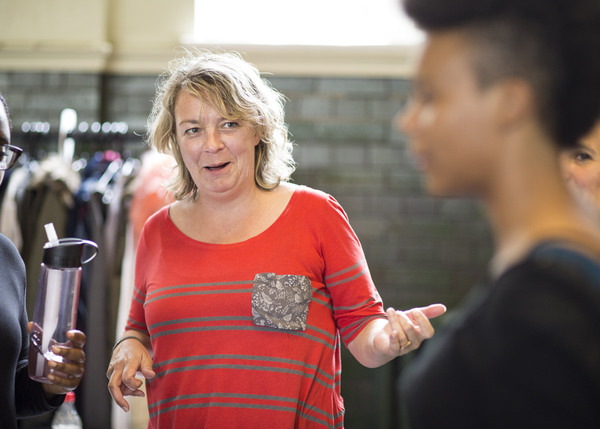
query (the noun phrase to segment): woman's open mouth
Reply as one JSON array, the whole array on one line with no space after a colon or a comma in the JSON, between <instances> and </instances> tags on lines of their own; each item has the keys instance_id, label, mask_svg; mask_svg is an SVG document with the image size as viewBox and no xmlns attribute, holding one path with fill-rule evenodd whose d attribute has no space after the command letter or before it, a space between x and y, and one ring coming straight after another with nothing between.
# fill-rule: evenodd
<instances>
[{"instance_id":1,"label":"woman's open mouth","mask_svg":"<svg viewBox=\"0 0 600 429\"><path fill-rule=\"evenodd\" d=\"M227 167L230 163L228 162L224 163L215 165L207 166L205 168L210 171L215 172L215 171L219 171Z\"/></svg>"}]
</instances>

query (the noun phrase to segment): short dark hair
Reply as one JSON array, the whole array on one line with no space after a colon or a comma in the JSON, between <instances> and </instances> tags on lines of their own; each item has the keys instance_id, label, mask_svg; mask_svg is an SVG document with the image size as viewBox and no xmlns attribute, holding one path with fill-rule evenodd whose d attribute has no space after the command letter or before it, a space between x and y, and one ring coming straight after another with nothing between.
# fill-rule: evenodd
<instances>
[{"instance_id":1,"label":"short dark hair","mask_svg":"<svg viewBox=\"0 0 600 429\"><path fill-rule=\"evenodd\" d=\"M539 120L551 137L562 147L572 146L591 129L600 117L600 9L600 0L403 0L405 10L420 28L428 32L451 30L463 31L476 53L474 67L481 85L488 85L502 78L519 77L529 82L535 95Z\"/></svg>"}]
</instances>

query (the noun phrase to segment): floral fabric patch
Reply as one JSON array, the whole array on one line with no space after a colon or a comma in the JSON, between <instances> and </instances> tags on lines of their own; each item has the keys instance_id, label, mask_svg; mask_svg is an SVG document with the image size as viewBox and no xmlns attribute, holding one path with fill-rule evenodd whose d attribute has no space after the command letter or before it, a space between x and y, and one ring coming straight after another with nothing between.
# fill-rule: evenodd
<instances>
[{"instance_id":1,"label":"floral fabric patch","mask_svg":"<svg viewBox=\"0 0 600 429\"><path fill-rule=\"evenodd\" d=\"M305 276L297 275L278 275L274 273L260 273L255 276L252 295L252 309L253 323L258 326L262 326L285 330L305 330L309 304L312 297L311 281Z\"/></svg>"}]
</instances>

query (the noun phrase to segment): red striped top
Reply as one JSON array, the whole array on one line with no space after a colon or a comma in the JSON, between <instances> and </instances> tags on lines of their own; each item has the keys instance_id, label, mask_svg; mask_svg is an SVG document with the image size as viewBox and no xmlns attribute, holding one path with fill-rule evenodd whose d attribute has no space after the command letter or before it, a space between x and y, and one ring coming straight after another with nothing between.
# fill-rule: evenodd
<instances>
[{"instance_id":1,"label":"red striped top","mask_svg":"<svg viewBox=\"0 0 600 429\"><path fill-rule=\"evenodd\" d=\"M361 246L341 206L330 195L305 187L297 187L286 209L266 231L248 240L233 244L208 244L188 238L170 221L167 206L149 219L144 228L137 253L135 290L127 328L149 333L154 354L154 366L157 376L147 384L147 390L151 428L343 428L344 405L340 393L341 360L340 353L341 341L350 342L371 319L385 316L381 299L372 281ZM308 296L302 296L302 279ZM288 284L296 284L293 294Z\"/></svg>"}]
</instances>

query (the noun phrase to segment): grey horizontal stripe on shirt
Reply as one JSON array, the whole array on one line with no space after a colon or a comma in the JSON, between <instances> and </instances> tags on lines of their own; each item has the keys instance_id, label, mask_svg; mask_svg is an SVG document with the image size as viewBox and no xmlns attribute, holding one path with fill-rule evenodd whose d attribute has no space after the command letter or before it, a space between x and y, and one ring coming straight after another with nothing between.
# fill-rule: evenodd
<instances>
[{"instance_id":1,"label":"grey horizontal stripe on shirt","mask_svg":"<svg viewBox=\"0 0 600 429\"><path fill-rule=\"evenodd\" d=\"M243 292L241 292L240 289L230 289L226 290L222 289L201 291L193 291L176 293L161 295L150 299L146 299L144 306L152 302L162 299L187 296L200 295L223 294L242 293L246 293L251 294L253 289L248 288Z\"/></svg>"},{"instance_id":2,"label":"grey horizontal stripe on shirt","mask_svg":"<svg viewBox=\"0 0 600 429\"><path fill-rule=\"evenodd\" d=\"M224 286L247 285L252 285L254 280L250 280L237 281L223 282L201 283L193 284L177 285L165 286L155 289L148 293L148 296L165 291L176 289L187 288L198 288L211 287Z\"/></svg>"},{"instance_id":3,"label":"grey horizontal stripe on shirt","mask_svg":"<svg viewBox=\"0 0 600 429\"><path fill-rule=\"evenodd\" d=\"M292 398L269 395L243 394L224 392L210 392L212 393L196 394L180 395L173 397L160 400L150 404L148 404L148 408L151 409L158 407L158 406L179 400L215 398L226 398L249 399L264 400L288 403L296 407L299 402L297 398Z\"/></svg>"},{"instance_id":4,"label":"grey horizontal stripe on shirt","mask_svg":"<svg viewBox=\"0 0 600 429\"><path fill-rule=\"evenodd\" d=\"M131 327L132 329L137 330L138 330L145 333L145 325L134 320L130 317L128 317L127 325Z\"/></svg>"},{"instance_id":5,"label":"grey horizontal stripe on shirt","mask_svg":"<svg viewBox=\"0 0 600 429\"><path fill-rule=\"evenodd\" d=\"M192 318L178 319L170 320L153 324L147 327L151 330L166 326L179 324L183 324L203 322L226 321L251 321L253 318L246 316L217 316L213 317L202 317Z\"/></svg>"},{"instance_id":6,"label":"grey horizontal stripe on shirt","mask_svg":"<svg viewBox=\"0 0 600 429\"><path fill-rule=\"evenodd\" d=\"M368 272L365 268L358 273L351 277L340 280L336 282L330 283L327 284L328 289L329 288L333 287L350 282L364 275Z\"/></svg>"},{"instance_id":7,"label":"grey horizontal stripe on shirt","mask_svg":"<svg viewBox=\"0 0 600 429\"><path fill-rule=\"evenodd\" d=\"M216 283L209 283L193 285L181 285L165 287L154 290L147 294L145 303L139 299L134 297L137 301L146 305L160 299L186 296L218 294L243 293L252 293L252 289L251 285L253 282L242 281L238 282ZM221 289L197 290L184 291L151 297L152 295L169 290L175 290L182 289L211 287L217 285L217 286L232 285L230 286L239 285L249 285L243 288ZM313 293L317 291L313 288L312 288ZM320 303L324 305L329 305L326 303Z\"/></svg>"},{"instance_id":8,"label":"grey horizontal stripe on shirt","mask_svg":"<svg viewBox=\"0 0 600 429\"><path fill-rule=\"evenodd\" d=\"M289 407L272 405L260 404L234 403L224 402L212 402L208 403L186 404L177 405L156 411L149 414L149 417L155 417L161 414L178 409L213 407L218 406L230 408L248 408L261 410L266 410L287 411L295 414L299 414L304 418L313 422L327 425L327 422L314 416L309 415L304 412L298 410L294 407Z\"/></svg>"},{"instance_id":9,"label":"grey horizontal stripe on shirt","mask_svg":"<svg viewBox=\"0 0 600 429\"><path fill-rule=\"evenodd\" d=\"M215 317L204 317L180 319L173 320L152 324L147 328L151 331L166 326L181 324L186 325L196 323L223 321L241 321L252 322L252 317L244 316L219 316ZM307 325L307 330L318 332L330 339L335 341L335 336L325 330L312 325ZM264 330L272 332L282 332L287 333L298 332L300 331L290 331L271 328L250 326L239 327L241 328L255 330ZM175 329L154 334L152 337L155 338L165 335L163 332L170 333L180 333L190 329L187 325L186 328ZM235 328L238 326L226 325L227 330L231 330L231 328ZM213 328L213 330L222 326L211 326L205 328ZM310 333L306 335L312 336ZM196 328L197 332L200 329Z\"/></svg>"},{"instance_id":10,"label":"grey horizontal stripe on shirt","mask_svg":"<svg viewBox=\"0 0 600 429\"><path fill-rule=\"evenodd\" d=\"M335 312L336 311L344 311L353 310L364 307L365 306L369 303L374 303L377 301L373 298L371 297L366 300L360 303L358 303L352 306L337 306L333 307Z\"/></svg>"},{"instance_id":11,"label":"grey horizontal stripe on shirt","mask_svg":"<svg viewBox=\"0 0 600 429\"><path fill-rule=\"evenodd\" d=\"M317 373L334 382L336 375L329 374L320 369L318 365L307 364L305 361L290 359L278 358L267 356L252 356L246 355L226 354L224 355L202 355L171 359L155 363L154 369L160 371L160 368L171 364L202 360L234 359L240 361L258 361L278 363L297 366L311 370L313 370Z\"/></svg>"},{"instance_id":12,"label":"grey horizontal stripe on shirt","mask_svg":"<svg viewBox=\"0 0 600 429\"><path fill-rule=\"evenodd\" d=\"M353 265L347 268L331 274L326 276L325 275L325 280L344 274L355 269L361 265L365 262L365 258L364 258L360 260L360 261Z\"/></svg>"},{"instance_id":13,"label":"grey horizontal stripe on shirt","mask_svg":"<svg viewBox=\"0 0 600 429\"><path fill-rule=\"evenodd\" d=\"M136 296L136 294L133 294L132 299L139 303L143 305L144 304L144 300L141 299Z\"/></svg>"},{"instance_id":14,"label":"grey horizontal stripe on shirt","mask_svg":"<svg viewBox=\"0 0 600 429\"><path fill-rule=\"evenodd\" d=\"M151 340L152 340L165 335L169 335L193 332L212 331L232 331L236 330L245 331L265 331L283 333L290 335L305 337L311 340L322 344L333 350L336 345L306 332L287 330L281 330L273 328L246 326L211 326L209 327L204 327L173 329L151 334Z\"/></svg>"},{"instance_id":15,"label":"grey horizontal stripe on shirt","mask_svg":"<svg viewBox=\"0 0 600 429\"><path fill-rule=\"evenodd\" d=\"M385 314L380 314L382 315L377 315L369 316L361 320L352 326L347 327L344 331L343 338L346 341L350 337L356 332L360 330L369 323L373 320L381 318L382 319L386 318Z\"/></svg>"},{"instance_id":16,"label":"grey horizontal stripe on shirt","mask_svg":"<svg viewBox=\"0 0 600 429\"><path fill-rule=\"evenodd\" d=\"M319 296L324 299L328 301L332 300L331 299L331 295L325 290L313 290L314 295Z\"/></svg>"},{"instance_id":17,"label":"grey horizontal stripe on shirt","mask_svg":"<svg viewBox=\"0 0 600 429\"><path fill-rule=\"evenodd\" d=\"M268 395L244 394L225 392L213 392L204 394L181 395L161 400L148 405L151 414L155 413L154 409L161 405L180 400L215 398L254 399L260 401L266 401L281 402L291 404L291 406L278 406L286 409L293 409L295 413L299 404L302 409L313 411L331 420L342 416L345 413L342 411L334 416L312 405L300 401L296 398L292 398ZM179 408L176 404L173 406L166 409ZM260 407L263 407L267 404L264 404ZM216 403L220 405L224 403ZM278 405L268 405L271 406L276 406Z\"/></svg>"},{"instance_id":18,"label":"grey horizontal stripe on shirt","mask_svg":"<svg viewBox=\"0 0 600 429\"><path fill-rule=\"evenodd\" d=\"M183 367L173 368L156 372L156 377L146 382L149 384L154 383L157 378L181 372L201 370L220 369L248 370L255 371L274 372L292 374L311 379L320 384L325 388L332 389L335 387L335 381L331 380L330 383L324 381L311 373L303 371L287 368L281 368L268 366L225 364L205 364L201 365L192 365Z\"/></svg>"}]
</instances>

